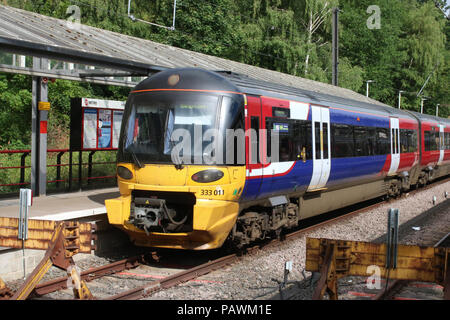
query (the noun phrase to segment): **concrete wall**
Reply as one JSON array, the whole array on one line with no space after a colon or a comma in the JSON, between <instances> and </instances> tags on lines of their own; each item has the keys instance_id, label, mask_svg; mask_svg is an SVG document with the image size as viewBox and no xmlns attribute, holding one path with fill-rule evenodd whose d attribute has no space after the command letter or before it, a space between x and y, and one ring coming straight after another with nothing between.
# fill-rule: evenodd
<instances>
[{"instance_id":1,"label":"concrete wall","mask_svg":"<svg viewBox=\"0 0 450 320\"><path fill-rule=\"evenodd\" d=\"M24 260L25 262L25 274L29 275L44 257L45 251L41 250L33 250L27 249L23 250L19 249L8 249L0 247L0 278L6 282L9 281L20 279L24 277Z\"/></svg>"}]
</instances>

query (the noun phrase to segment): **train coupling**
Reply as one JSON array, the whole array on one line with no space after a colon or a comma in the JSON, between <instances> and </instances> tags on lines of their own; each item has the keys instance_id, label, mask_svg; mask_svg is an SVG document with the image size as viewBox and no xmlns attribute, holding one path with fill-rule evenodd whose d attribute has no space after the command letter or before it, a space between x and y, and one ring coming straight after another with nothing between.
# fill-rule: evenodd
<instances>
[{"instance_id":1,"label":"train coupling","mask_svg":"<svg viewBox=\"0 0 450 320\"><path fill-rule=\"evenodd\" d=\"M145 231L148 236L150 232L173 232L180 229L187 220L187 216L171 207L171 206L167 204L166 199L162 199L142 197L135 197L131 205L131 209L129 221L131 223L138 228ZM177 218L180 216L181 214L181 218Z\"/></svg>"},{"instance_id":2,"label":"train coupling","mask_svg":"<svg viewBox=\"0 0 450 320\"><path fill-rule=\"evenodd\" d=\"M154 199L150 198L136 197L132 204L132 208L130 218L130 222L137 227L144 230L148 235L151 229L155 227L162 227L162 221L169 218L169 210L166 205L166 201L163 199Z\"/></svg>"}]
</instances>

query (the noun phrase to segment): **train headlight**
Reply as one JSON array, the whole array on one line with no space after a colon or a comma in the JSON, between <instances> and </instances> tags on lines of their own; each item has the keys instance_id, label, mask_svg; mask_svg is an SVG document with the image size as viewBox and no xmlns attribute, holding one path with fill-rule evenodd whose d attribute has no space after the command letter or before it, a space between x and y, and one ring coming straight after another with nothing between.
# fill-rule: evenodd
<instances>
[{"instance_id":1,"label":"train headlight","mask_svg":"<svg viewBox=\"0 0 450 320\"><path fill-rule=\"evenodd\" d=\"M220 179L225 175L222 171L215 169L208 169L210 170L206 170L200 171L192 175L191 179L196 182L201 183L208 183L216 181Z\"/></svg>"},{"instance_id":2,"label":"train headlight","mask_svg":"<svg viewBox=\"0 0 450 320\"><path fill-rule=\"evenodd\" d=\"M118 166L117 171L118 176L122 178L122 179L126 179L128 180L133 178L133 173L127 168L123 166Z\"/></svg>"}]
</instances>

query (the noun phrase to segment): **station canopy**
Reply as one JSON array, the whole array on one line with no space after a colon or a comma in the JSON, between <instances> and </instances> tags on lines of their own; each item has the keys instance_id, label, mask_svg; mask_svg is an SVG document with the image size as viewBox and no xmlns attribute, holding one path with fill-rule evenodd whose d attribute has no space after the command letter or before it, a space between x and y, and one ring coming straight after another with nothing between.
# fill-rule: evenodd
<instances>
[{"instance_id":1,"label":"station canopy","mask_svg":"<svg viewBox=\"0 0 450 320\"><path fill-rule=\"evenodd\" d=\"M145 77L153 73L170 68L197 67L213 71L227 71L247 76L251 78L309 91L324 95L332 95L342 98L375 105L386 105L350 90L323 83L212 56L187 50L81 24L78 29L69 28L67 20L58 19L7 6L0 5L0 71L80 81L133 87ZM31 57L40 57L45 63L36 64Z\"/></svg>"}]
</instances>

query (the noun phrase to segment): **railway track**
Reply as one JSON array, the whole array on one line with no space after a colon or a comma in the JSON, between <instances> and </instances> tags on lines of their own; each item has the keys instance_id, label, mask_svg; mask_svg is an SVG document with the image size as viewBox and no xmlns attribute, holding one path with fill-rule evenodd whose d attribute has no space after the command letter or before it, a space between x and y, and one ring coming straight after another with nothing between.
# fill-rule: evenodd
<instances>
[{"instance_id":1,"label":"railway track","mask_svg":"<svg viewBox=\"0 0 450 320\"><path fill-rule=\"evenodd\" d=\"M242 256L242 252L222 256L217 259L204 263L171 275L153 279L143 285L106 298L108 300L130 300L141 299L149 296L158 291L167 289L188 281L190 281L214 271L235 263L240 260ZM315 230L352 217L356 215L376 208L386 203L379 199L379 201L358 209L343 213L341 211L340 215L334 217L323 221L317 221L306 227L283 235L278 239L274 239L245 249L245 254L252 254L278 245L283 241L293 240L301 236L310 231ZM82 279L88 282L107 276L115 275L125 271L145 264L149 261L158 262L158 258L155 251L150 259L142 255L125 259L99 267L88 269L80 274ZM39 284L34 291L34 296L43 296L50 293L67 288L67 283L68 277L61 277L56 279ZM450 181L449 177L435 182L420 189L410 191L408 195L413 195L418 192L422 191L437 185ZM401 285L391 281L389 288Z\"/></svg>"}]
</instances>

